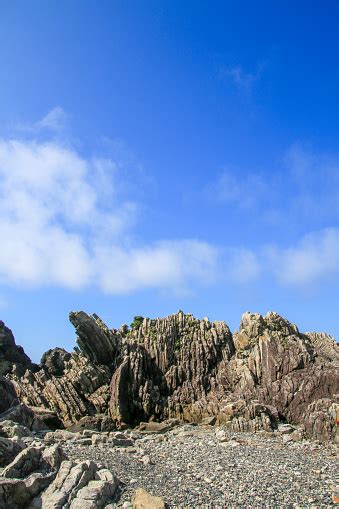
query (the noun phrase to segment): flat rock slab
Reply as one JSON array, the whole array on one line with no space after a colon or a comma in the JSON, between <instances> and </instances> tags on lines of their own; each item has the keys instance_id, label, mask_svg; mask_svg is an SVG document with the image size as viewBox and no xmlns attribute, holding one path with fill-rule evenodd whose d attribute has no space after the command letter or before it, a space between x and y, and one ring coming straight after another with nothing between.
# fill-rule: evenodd
<instances>
[{"instance_id":1,"label":"flat rock slab","mask_svg":"<svg viewBox=\"0 0 339 509\"><path fill-rule=\"evenodd\" d=\"M164 500L160 497L150 495L145 489L139 488L135 492L132 498L132 505L133 509L164 509L165 507Z\"/></svg>"}]
</instances>

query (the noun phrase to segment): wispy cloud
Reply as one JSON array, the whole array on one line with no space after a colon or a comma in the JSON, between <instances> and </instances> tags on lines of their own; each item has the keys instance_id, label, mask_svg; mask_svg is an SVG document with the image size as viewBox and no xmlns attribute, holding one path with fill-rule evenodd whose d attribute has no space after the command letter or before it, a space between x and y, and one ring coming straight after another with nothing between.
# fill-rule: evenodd
<instances>
[{"instance_id":1,"label":"wispy cloud","mask_svg":"<svg viewBox=\"0 0 339 509\"><path fill-rule=\"evenodd\" d=\"M257 65L255 72L249 72L244 69L241 65L225 68L223 70L223 75L227 78L238 88L242 91L250 92L255 83L261 79L263 72L266 66L266 63L261 63Z\"/></svg>"},{"instance_id":2,"label":"wispy cloud","mask_svg":"<svg viewBox=\"0 0 339 509\"><path fill-rule=\"evenodd\" d=\"M3 240L0 252L0 281L7 284L61 286L73 289L96 287L105 293L122 294L148 288L184 294L195 290L199 286L225 281L238 285L249 284L265 274L274 278L279 284L299 287L320 282L339 273L339 228L321 228L316 233L304 234L297 244L268 246L264 242L254 249L224 244L214 245L197 238L157 239L140 240L138 222L142 205L128 194L129 181L122 172L119 160L113 157L84 157L66 141L41 139L33 129L31 139L0 139L0 235ZM275 211L288 217L298 209L299 216L308 213L308 205L320 211L326 198L331 205L328 214L338 214L339 165L334 157L316 156L295 145L285 155L285 173L279 172L268 181L262 173L250 173L240 176L228 170L223 173L214 185L214 197L247 214L257 215ZM59 126L55 112L33 125Z\"/></svg>"},{"instance_id":3,"label":"wispy cloud","mask_svg":"<svg viewBox=\"0 0 339 509\"><path fill-rule=\"evenodd\" d=\"M255 207L265 195L267 192L268 185L264 177L258 173L253 173L238 174L229 170L224 170L219 176L216 182L215 182L210 186L210 190L213 194L214 198L227 203L241 209L247 209Z\"/></svg>"},{"instance_id":4,"label":"wispy cloud","mask_svg":"<svg viewBox=\"0 0 339 509\"><path fill-rule=\"evenodd\" d=\"M266 252L267 259L278 281L286 285L298 287L304 287L339 275L339 228L327 228L322 230L305 235L295 246L285 248L271 247Z\"/></svg>"},{"instance_id":5,"label":"wispy cloud","mask_svg":"<svg viewBox=\"0 0 339 509\"><path fill-rule=\"evenodd\" d=\"M242 255L239 249L228 267L234 280L238 272L240 282L243 274L245 280L253 280L261 275L265 275L276 280L278 284L300 288L318 285L330 278L339 278L339 230L337 226L339 218L339 158L336 154L318 153L309 149L299 143L294 143L285 153L281 159L281 165L273 171L266 168L266 172L237 172L230 169L224 170L213 184L209 186L209 196L226 205L233 214L246 215L246 221L252 221L256 228L260 220L265 229L258 233L262 243L253 248L245 250ZM272 242L270 236L276 237L274 227L280 227L284 240ZM293 240L288 246L288 236L294 239L299 235L299 242Z\"/></svg>"},{"instance_id":6,"label":"wispy cloud","mask_svg":"<svg viewBox=\"0 0 339 509\"><path fill-rule=\"evenodd\" d=\"M121 195L117 182L123 178L119 171L119 164L111 158L85 158L74 149L57 141L38 141L34 135L35 140L5 139L0 140L0 235L3 240L0 256L0 280L7 283L34 285L57 285L75 289L96 286L107 293L125 293L144 288L166 289L172 291L182 291L195 285L208 283L213 277L218 255L217 248L195 239L159 240L140 245L131 245L131 230L138 216L139 204ZM58 127L59 112L53 111L34 125Z\"/></svg>"},{"instance_id":7,"label":"wispy cloud","mask_svg":"<svg viewBox=\"0 0 339 509\"><path fill-rule=\"evenodd\" d=\"M33 125L36 129L49 129L53 131L62 131L65 127L68 117L65 112L61 107L54 107L51 111L46 114L42 119Z\"/></svg>"},{"instance_id":8,"label":"wispy cloud","mask_svg":"<svg viewBox=\"0 0 339 509\"><path fill-rule=\"evenodd\" d=\"M288 148L281 159L281 164L261 172L255 171L237 171L228 168L221 172L217 179L209 185L207 194L220 202L229 205L235 211L255 214L256 221L261 220L271 224L292 224L304 227L324 227L327 223L331 224L339 219L339 159L336 155L318 154L304 148L302 144L297 143ZM294 220L298 216L298 223Z\"/></svg>"},{"instance_id":9,"label":"wispy cloud","mask_svg":"<svg viewBox=\"0 0 339 509\"><path fill-rule=\"evenodd\" d=\"M61 107L57 106L51 110L41 119L36 122L32 123L21 123L16 126L18 130L23 131L29 134L38 134L42 132L61 134L66 130L68 122L68 116L64 110Z\"/></svg>"}]
</instances>

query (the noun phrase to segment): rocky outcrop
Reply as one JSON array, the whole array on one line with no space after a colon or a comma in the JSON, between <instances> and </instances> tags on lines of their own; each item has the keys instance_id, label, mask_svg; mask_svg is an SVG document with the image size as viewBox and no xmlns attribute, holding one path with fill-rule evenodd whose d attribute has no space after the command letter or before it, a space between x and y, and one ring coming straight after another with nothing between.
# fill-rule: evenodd
<instances>
[{"instance_id":1,"label":"rocky outcrop","mask_svg":"<svg viewBox=\"0 0 339 509\"><path fill-rule=\"evenodd\" d=\"M79 312L70 312L69 319L76 329L77 335L77 343L80 349L87 358L94 363L109 366L114 369L115 365L115 361L118 354L118 336L106 326L98 316L94 314L90 317L85 313L81 311Z\"/></svg>"},{"instance_id":2,"label":"rocky outcrop","mask_svg":"<svg viewBox=\"0 0 339 509\"><path fill-rule=\"evenodd\" d=\"M43 354L40 362L40 366L44 369L50 373L48 374L58 377L62 376L64 374L67 363L71 359L71 354L65 350L61 348L55 348L49 350Z\"/></svg>"},{"instance_id":3,"label":"rocky outcrop","mask_svg":"<svg viewBox=\"0 0 339 509\"><path fill-rule=\"evenodd\" d=\"M123 326L119 329L109 329L97 315L90 316L83 312L71 312L70 319L77 331L77 348L70 354L59 348L45 353L38 369L29 369L20 377L13 373L11 377L17 396L24 404L55 413L66 426L74 425L81 429L81 420L96 429L111 430L113 426L135 425L143 421L161 421L172 418L200 422L207 417L214 417L217 423L229 426L235 431L271 430L276 428L279 421L304 424L306 433L322 440L333 439L333 413L337 407L339 352L335 341L329 335L318 333L301 333L296 326L272 311L265 316L249 313L244 313L238 331L232 334L225 322L201 320L180 311L165 318L152 319L136 317L131 327ZM326 422L326 432L320 433L320 422Z\"/></svg>"},{"instance_id":4,"label":"rocky outcrop","mask_svg":"<svg viewBox=\"0 0 339 509\"><path fill-rule=\"evenodd\" d=\"M41 495L32 501L31 508L41 507L44 509L57 509L63 507L68 507L71 509L100 509L106 506L112 500L117 488L119 484L119 480L112 472L105 468L101 468L95 463L91 461L85 461L77 463L70 461L64 461L61 466L55 479Z\"/></svg>"},{"instance_id":5,"label":"rocky outcrop","mask_svg":"<svg viewBox=\"0 0 339 509\"><path fill-rule=\"evenodd\" d=\"M37 431L46 429L46 425L44 423L36 413L29 407L21 403L11 407L6 411L0 414L0 423L9 420L13 422L26 427L31 430Z\"/></svg>"},{"instance_id":6,"label":"rocky outcrop","mask_svg":"<svg viewBox=\"0 0 339 509\"><path fill-rule=\"evenodd\" d=\"M24 351L22 347L16 345L12 331L7 327L5 325L3 321L0 321L0 376L3 376L15 370L19 376L23 374L26 369L34 369L35 365L31 361Z\"/></svg>"},{"instance_id":7,"label":"rocky outcrop","mask_svg":"<svg viewBox=\"0 0 339 509\"><path fill-rule=\"evenodd\" d=\"M69 461L61 447L57 444L47 447L40 443L26 448L17 453L13 461L6 466L1 473L0 482L0 507L4 509L17 509L21 508L38 509L57 509L63 507L75 509L87 509L102 508L112 500L120 481L112 472L98 465L92 461ZM0 451L2 442L0 438Z\"/></svg>"},{"instance_id":8,"label":"rocky outcrop","mask_svg":"<svg viewBox=\"0 0 339 509\"><path fill-rule=\"evenodd\" d=\"M334 402L332 399L325 398L323 399L319 399L311 403L307 408L306 412L302 421L307 435L322 441L334 441L339 444L339 432L338 428L339 418L339 401Z\"/></svg>"},{"instance_id":9,"label":"rocky outcrop","mask_svg":"<svg viewBox=\"0 0 339 509\"><path fill-rule=\"evenodd\" d=\"M234 347L230 330L224 322L210 322L206 319L200 321L189 315L180 312L167 318L152 320L145 318L139 326L127 332L121 340L124 348L120 365L113 375L111 386L110 413L113 419L129 422L151 419L165 419L169 417L185 418L186 408L194 402L206 397L215 382L219 364L230 359L234 351Z\"/></svg>"},{"instance_id":10,"label":"rocky outcrop","mask_svg":"<svg viewBox=\"0 0 339 509\"><path fill-rule=\"evenodd\" d=\"M338 378L339 356L338 348L333 339L328 336L321 335L300 333L297 327L275 313L268 313L265 317L255 314L246 313L243 317L240 326L239 332L234 334L234 341L237 351L227 366L222 366L219 375L219 387L229 386L231 390L227 397L228 399L235 396L249 401L255 399L266 405L270 405L276 408L280 417L294 423L303 423L310 403L328 397L335 405L335 395L338 391Z\"/></svg>"},{"instance_id":11,"label":"rocky outcrop","mask_svg":"<svg viewBox=\"0 0 339 509\"><path fill-rule=\"evenodd\" d=\"M111 377L111 372L107 366L96 365L81 353L74 352L65 363L63 375L57 376L50 372L46 365L34 373L29 371L21 378L14 377L17 394L22 401L29 406L40 407L51 410L57 414L67 427L85 415L92 415L96 413L103 413L107 410L109 394L108 389Z\"/></svg>"}]
</instances>

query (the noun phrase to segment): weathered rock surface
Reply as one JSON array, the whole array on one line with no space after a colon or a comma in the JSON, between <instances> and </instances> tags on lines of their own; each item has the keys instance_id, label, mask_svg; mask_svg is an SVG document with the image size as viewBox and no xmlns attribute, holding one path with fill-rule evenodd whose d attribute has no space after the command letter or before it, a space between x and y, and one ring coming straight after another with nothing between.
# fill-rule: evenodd
<instances>
[{"instance_id":1,"label":"weathered rock surface","mask_svg":"<svg viewBox=\"0 0 339 509\"><path fill-rule=\"evenodd\" d=\"M0 467L3 467L10 463L26 446L20 441L15 440L12 438L7 438L0 435Z\"/></svg>"},{"instance_id":2,"label":"weathered rock surface","mask_svg":"<svg viewBox=\"0 0 339 509\"><path fill-rule=\"evenodd\" d=\"M200 422L207 418L214 418L217 424L224 424L234 431L275 430L280 420L304 425L306 434L322 440L334 439L334 415L337 408L339 352L335 341L329 335L318 333L301 333L297 327L275 313L264 315L244 313L238 332L231 333L225 322L210 322L207 318L200 320L180 311L176 314L154 320L137 317L131 328L109 329L97 315L90 316L83 312L70 313L70 319L76 329L78 347L71 355L61 349L50 350L43 357L39 369L28 369L23 376L10 375L17 395L22 403L54 413L65 425L80 430L87 426L99 431L139 424L143 421L162 421L172 418L192 422Z\"/></svg>"},{"instance_id":3,"label":"weathered rock surface","mask_svg":"<svg viewBox=\"0 0 339 509\"><path fill-rule=\"evenodd\" d=\"M51 375L59 377L63 375L66 367L66 363L70 360L71 356L72 355L65 350L61 348L56 348L48 350L43 355L40 362L41 367L48 371Z\"/></svg>"},{"instance_id":4,"label":"weathered rock surface","mask_svg":"<svg viewBox=\"0 0 339 509\"><path fill-rule=\"evenodd\" d=\"M165 507L164 500L160 497L150 495L145 489L139 488L135 492L132 498L133 509L164 509Z\"/></svg>"},{"instance_id":5,"label":"weathered rock surface","mask_svg":"<svg viewBox=\"0 0 339 509\"><path fill-rule=\"evenodd\" d=\"M104 468L100 468L92 461L75 462L71 461L63 461L55 478L43 493L34 499L29 506L30 509L36 508L49 509L58 509L62 507L67 507L71 509L102 509L107 503L111 501L116 491L119 482L116 476L108 470Z\"/></svg>"},{"instance_id":6,"label":"weathered rock surface","mask_svg":"<svg viewBox=\"0 0 339 509\"><path fill-rule=\"evenodd\" d=\"M91 461L69 461L64 452L58 444L46 448L41 442L37 443L20 451L11 462L2 470L0 478L0 508L5 509L27 508L34 509L58 509L62 507L77 509L92 509L104 507L107 503L111 502L119 484L117 477L107 469ZM2 440L10 440L0 438L0 452L1 450Z\"/></svg>"},{"instance_id":7,"label":"weathered rock surface","mask_svg":"<svg viewBox=\"0 0 339 509\"><path fill-rule=\"evenodd\" d=\"M15 389L14 385L9 380L4 377L0 376L0 414L7 410L12 406L19 403Z\"/></svg>"},{"instance_id":8,"label":"weathered rock surface","mask_svg":"<svg viewBox=\"0 0 339 509\"><path fill-rule=\"evenodd\" d=\"M0 321L0 376L10 373L14 370L20 375L27 369L34 369L35 365L31 361L24 351L22 347L16 345L12 331L7 327L5 325L3 321Z\"/></svg>"},{"instance_id":9,"label":"weathered rock surface","mask_svg":"<svg viewBox=\"0 0 339 509\"><path fill-rule=\"evenodd\" d=\"M20 438L29 437L33 437L33 433L26 427L16 423L13 421L9 420L5 420L0 422L0 437L13 438L22 439Z\"/></svg>"},{"instance_id":10,"label":"weathered rock surface","mask_svg":"<svg viewBox=\"0 0 339 509\"><path fill-rule=\"evenodd\" d=\"M9 420L26 427L31 430L37 431L41 430L46 429L46 425L44 423L36 413L29 407L21 403L16 405L12 406L4 412L0 414L0 422Z\"/></svg>"}]
</instances>

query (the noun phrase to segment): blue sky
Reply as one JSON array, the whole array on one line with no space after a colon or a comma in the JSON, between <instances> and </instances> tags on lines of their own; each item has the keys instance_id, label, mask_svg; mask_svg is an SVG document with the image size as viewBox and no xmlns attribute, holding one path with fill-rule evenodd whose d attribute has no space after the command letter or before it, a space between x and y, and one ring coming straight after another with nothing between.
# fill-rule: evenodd
<instances>
[{"instance_id":1,"label":"blue sky","mask_svg":"<svg viewBox=\"0 0 339 509\"><path fill-rule=\"evenodd\" d=\"M0 84L0 238L0 314L27 352L37 361L45 350L57 345L72 349L75 334L68 320L68 311L79 309L98 313L112 328L132 321L134 315L163 316L179 309L212 319L223 319L235 330L244 310L264 313L273 309L299 325L301 330L325 330L338 338L339 230L339 46L337 2L254 2L100 1L36 1L0 1L0 61L2 72Z\"/></svg>"}]
</instances>

